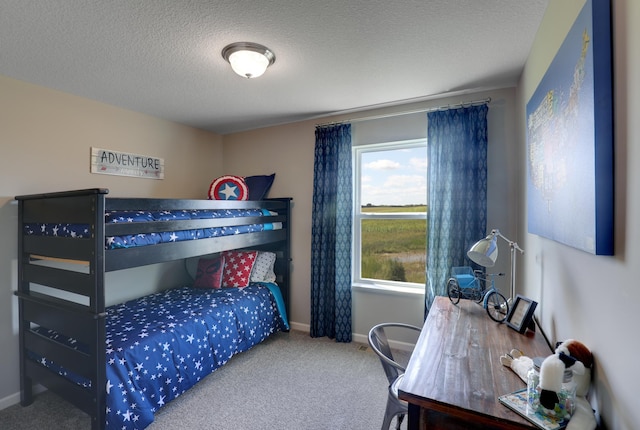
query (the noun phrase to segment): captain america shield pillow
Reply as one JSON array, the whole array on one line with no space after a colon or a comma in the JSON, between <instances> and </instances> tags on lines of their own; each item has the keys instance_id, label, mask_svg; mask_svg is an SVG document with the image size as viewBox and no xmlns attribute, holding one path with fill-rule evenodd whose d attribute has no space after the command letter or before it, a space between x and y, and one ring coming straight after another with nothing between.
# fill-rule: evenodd
<instances>
[{"instance_id":1,"label":"captain america shield pillow","mask_svg":"<svg viewBox=\"0 0 640 430\"><path fill-rule=\"evenodd\" d=\"M244 178L232 175L227 175L216 178L210 185L208 196L210 200L248 200L248 189Z\"/></svg>"}]
</instances>

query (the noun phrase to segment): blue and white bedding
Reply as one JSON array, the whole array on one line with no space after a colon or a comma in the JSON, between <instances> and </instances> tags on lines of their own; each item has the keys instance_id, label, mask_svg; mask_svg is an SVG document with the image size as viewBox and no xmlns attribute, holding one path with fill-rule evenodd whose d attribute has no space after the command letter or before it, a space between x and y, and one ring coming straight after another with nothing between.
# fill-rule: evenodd
<instances>
[{"instance_id":1,"label":"blue and white bedding","mask_svg":"<svg viewBox=\"0 0 640 430\"><path fill-rule=\"evenodd\" d=\"M206 228L138 234L132 234L120 236L110 236L106 237L105 249L118 249L206 238L210 238L278 229L282 227L281 223L265 223L236 226ZM274 213L264 209L230 209L226 210L187 210L165 211L105 211L105 224L187 220L225 218L254 217L274 215ZM31 235L82 238L90 237L90 229L88 224L53 223L24 223L24 234Z\"/></svg>"},{"instance_id":2,"label":"blue and white bedding","mask_svg":"<svg viewBox=\"0 0 640 430\"><path fill-rule=\"evenodd\" d=\"M244 288L202 289L182 287L147 296L108 308L106 321L107 429L144 429L154 420L154 413L165 404L177 397L203 378L226 363L233 356L254 346L276 331L289 329L281 295L276 284L256 283ZM46 359L32 354L32 358L82 386L90 385L89 381L68 372ZM75 341L40 327L41 333L75 348L83 348Z\"/></svg>"}]
</instances>

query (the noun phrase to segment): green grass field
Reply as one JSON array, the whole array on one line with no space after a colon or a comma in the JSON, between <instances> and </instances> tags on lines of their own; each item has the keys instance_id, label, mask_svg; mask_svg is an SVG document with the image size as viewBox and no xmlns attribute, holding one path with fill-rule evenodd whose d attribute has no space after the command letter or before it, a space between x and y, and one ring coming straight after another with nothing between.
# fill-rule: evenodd
<instances>
[{"instance_id":1,"label":"green grass field","mask_svg":"<svg viewBox=\"0 0 640 430\"><path fill-rule=\"evenodd\" d=\"M362 221L362 259L361 272L363 278L367 278L420 283L425 283L426 253L426 220L376 220L368 219ZM414 212L426 212L426 206L367 206L362 208L362 212L373 213Z\"/></svg>"}]
</instances>

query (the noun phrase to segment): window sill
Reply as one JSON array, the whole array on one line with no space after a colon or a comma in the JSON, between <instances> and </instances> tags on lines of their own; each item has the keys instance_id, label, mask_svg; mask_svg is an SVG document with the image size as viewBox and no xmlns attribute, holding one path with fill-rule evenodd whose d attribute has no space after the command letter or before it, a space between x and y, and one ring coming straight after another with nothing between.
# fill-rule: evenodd
<instances>
[{"instance_id":1,"label":"window sill","mask_svg":"<svg viewBox=\"0 0 640 430\"><path fill-rule=\"evenodd\" d=\"M409 295L418 297L424 297L424 289L417 288L413 287L397 286L386 285L376 284L354 283L352 286L352 290L357 291L385 294L408 296Z\"/></svg>"}]
</instances>

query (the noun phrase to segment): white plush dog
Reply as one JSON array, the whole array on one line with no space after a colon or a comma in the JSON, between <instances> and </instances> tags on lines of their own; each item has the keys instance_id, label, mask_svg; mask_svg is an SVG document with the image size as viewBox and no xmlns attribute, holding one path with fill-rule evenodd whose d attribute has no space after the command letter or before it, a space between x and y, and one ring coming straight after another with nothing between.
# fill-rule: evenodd
<instances>
[{"instance_id":1,"label":"white plush dog","mask_svg":"<svg viewBox=\"0 0 640 430\"><path fill-rule=\"evenodd\" d=\"M540 400L543 407L552 408L558 400L557 394L561 388L565 369L570 368L573 372L573 379L577 384L575 410L567 426L567 430L594 430L597 426L594 412L586 398L589 390L593 360L591 352L585 345L578 341L571 339L558 344L554 354L544 359L540 369L540 386L542 390ZM512 369L523 381L527 382L527 372L534 365L531 358L523 355L521 351L515 349L499 358L502 364Z\"/></svg>"}]
</instances>

